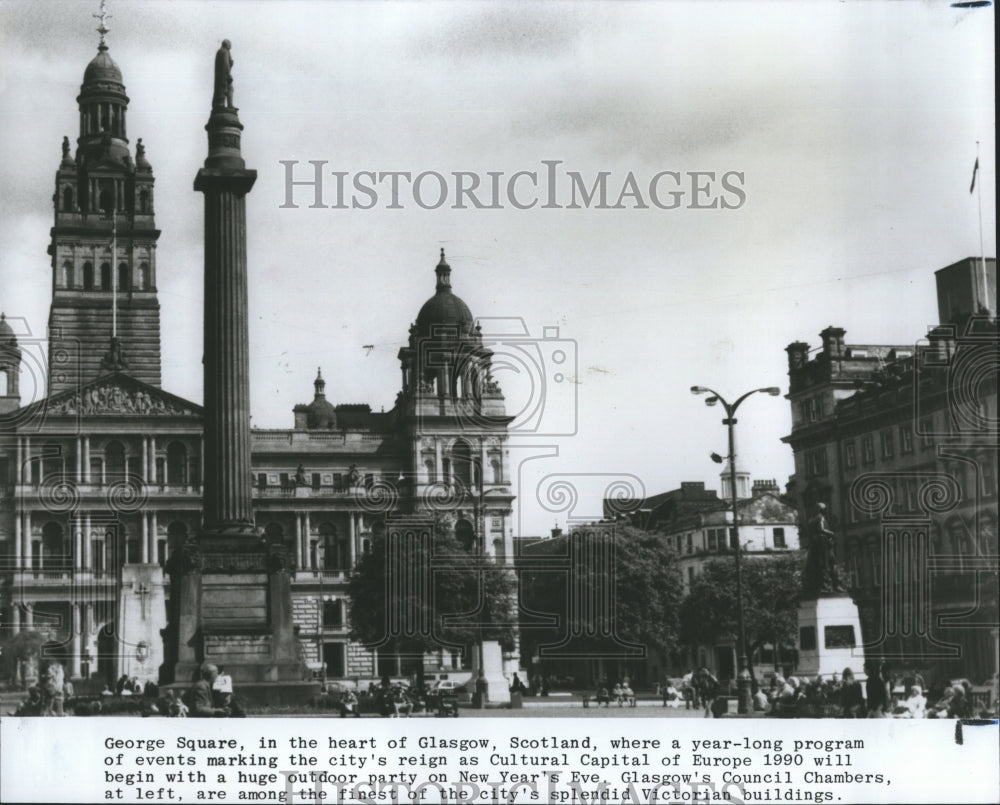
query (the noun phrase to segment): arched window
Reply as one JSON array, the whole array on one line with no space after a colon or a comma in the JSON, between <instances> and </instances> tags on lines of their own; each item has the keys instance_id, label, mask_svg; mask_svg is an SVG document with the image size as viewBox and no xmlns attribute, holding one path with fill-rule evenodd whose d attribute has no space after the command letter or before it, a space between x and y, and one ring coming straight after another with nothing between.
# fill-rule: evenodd
<instances>
[{"instance_id":1,"label":"arched window","mask_svg":"<svg viewBox=\"0 0 1000 805\"><path fill-rule=\"evenodd\" d=\"M468 488L472 485L473 479L473 470L471 458L471 449L467 441L459 439L454 445L451 451L452 457L452 466L455 478Z\"/></svg>"},{"instance_id":2,"label":"arched window","mask_svg":"<svg viewBox=\"0 0 1000 805\"><path fill-rule=\"evenodd\" d=\"M493 459L490 463L492 471L492 483L499 484L502 482L501 465L499 459Z\"/></svg>"},{"instance_id":3,"label":"arched window","mask_svg":"<svg viewBox=\"0 0 1000 805\"><path fill-rule=\"evenodd\" d=\"M83 265L83 286L84 290L94 290L94 269L92 263L86 261Z\"/></svg>"},{"instance_id":4,"label":"arched window","mask_svg":"<svg viewBox=\"0 0 1000 805\"><path fill-rule=\"evenodd\" d=\"M108 481L111 482L123 478L126 472L126 458L124 445L117 441L113 441L108 443L105 449L106 473Z\"/></svg>"},{"instance_id":5,"label":"arched window","mask_svg":"<svg viewBox=\"0 0 1000 805\"><path fill-rule=\"evenodd\" d=\"M7 371L7 367L0 367L0 397L8 396L9 392L9 384Z\"/></svg>"},{"instance_id":6,"label":"arched window","mask_svg":"<svg viewBox=\"0 0 1000 805\"><path fill-rule=\"evenodd\" d=\"M108 189L102 189L99 194L99 207L102 212L106 214L111 214L113 210L113 197L112 192Z\"/></svg>"},{"instance_id":7,"label":"arched window","mask_svg":"<svg viewBox=\"0 0 1000 805\"><path fill-rule=\"evenodd\" d=\"M67 564L68 555L66 550L63 527L58 523L51 520L43 526L41 545L43 554L42 559L42 567L61 567Z\"/></svg>"},{"instance_id":8,"label":"arched window","mask_svg":"<svg viewBox=\"0 0 1000 805\"><path fill-rule=\"evenodd\" d=\"M64 212L72 212L74 204L74 196L73 191L70 187L66 187L63 192L63 201L62 208Z\"/></svg>"},{"instance_id":9,"label":"arched window","mask_svg":"<svg viewBox=\"0 0 1000 805\"><path fill-rule=\"evenodd\" d=\"M339 533L333 523L321 523L319 530L322 542L325 547L324 569L335 570L350 570L350 552L348 535Z\"/></svg>"},{"instance_id":10,"label":"arched window","mask_svg":"<svg viewBox=\"0 0 1000 805\"><path fill-rule=\"evenodd\" d=\"M130 284L129 269L127 263L123 262L118 265L118 291L126 291L130 290Z\"/></svg>"},{"instance_id":11,"label":"arched window","mask_svg":"<svg viewBox=\"0 0 1000 805\"><path fill-rule=\"evenodd\" d=\"M147 290L151 288L150 271L149 263L144 262L139 265L139 278L138 276L139 288L142 290Z\"/></svg>"},{"instance_id":12,"label":"arched window","mask_svg":"<svg viewBox=\"0 0 1000 805\"><path fill-rule=\"evenodd\" d=\"M428 459L424 461L424 465L426 472L426 479L428 483L434 483L436 480L435 465L433 459Z\"/></svg>"},{"instance_id":13,"label":"arched window","mask_svg":"<svg viewBox=\"0 0 1000 805\"><path fill-rule=\"evenodd\" d=\"M68 260L63 262L62 271L62 286L68 289L72 289L74 285L74 270L72 261Z\"/></svg>"},{"instance_id":14,"label":"arched window","mask_svg":"<svg viewBox=\"0 0 1000 805\"><path fill-rule=\"evenodd\" d=\"M139 214L149 214L150 210L150 198L148 190L143 189L139 195Z\"/></svg>"},{"instance_id":15,"label":"arched window","mask_svg":"<svg viewBox=\"0 0 1000 805\"><path fill-rule=\"evenodd\" d=\"M109 263L105 262L101 264L100 271L100 276L101 290L106 291L111 290L111 267Z\"/></svg>"},{"instance_id":16,"label":"arched window","mask_svg":"<svg viewBox=\"0 0 1000 805\"><path fill-rule=\"evenodd\" d=\"M167 450L167 475L166 482L171 485L183 485L187 483L187 450L183 443L175 441L170 443Z\"/></svg>"}]
</instances>

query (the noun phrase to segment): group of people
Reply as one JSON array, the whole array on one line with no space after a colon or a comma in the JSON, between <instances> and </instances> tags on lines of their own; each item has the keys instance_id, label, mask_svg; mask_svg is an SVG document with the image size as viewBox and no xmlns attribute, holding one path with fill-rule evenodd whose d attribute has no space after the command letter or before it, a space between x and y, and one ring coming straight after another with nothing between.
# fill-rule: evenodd
<instances>
[{"instance_id":1,"label":"group of people","mask_svg":"<svg viewBox=\"0 0 1000 805\"><path fill-rule=\"evenodd\" d=\"M966 681L954 683L949 680L929 691L919 672L890 674L884 663L872 662L867 667L867 678L863 687L849 667L827 679L818 676L810 681L803 681L793 676L786 678L775 674L767 691L762 690L755 694L755 704L765 711L780 714L815 717L829 715L845 718L966 718L973 715L970 697L970 684Z\"/></svg>"},{"instance_id":2,"label":"group of people","mask_svg":"<svg viewBox=\"0 0 1000 805\"><path fill-rule=\"evenodd\" d=\"M636 696L631 686L629 677L623 677L612 686L608 680L604 679L598 684L595 697L596 702L598 706L603 703L606 707L615 702L620 708L625 705L636 706Z\"/></svg>"},{"instance_id":3,"label":"group of people","mask_svg":"<svg viewBox=\"0 0 1000 805\"><path fill-rule=\"evenodd\" d=\"M43 672L40 679L28 688L27 696L11 714L18 716L55 716L60 717L65 715L64 706L65 701L74 696L73 683L66 677L63 666L57 662L50 662Z\"/></svg>"}]
</instances>

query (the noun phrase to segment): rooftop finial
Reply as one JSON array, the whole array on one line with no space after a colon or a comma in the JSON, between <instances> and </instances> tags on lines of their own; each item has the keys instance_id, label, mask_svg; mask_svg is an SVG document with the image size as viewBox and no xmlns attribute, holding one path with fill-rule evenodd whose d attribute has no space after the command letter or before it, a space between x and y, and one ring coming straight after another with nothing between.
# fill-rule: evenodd
<instances>
[{"instance_id":1,"label":"rooftop finial","mask_svg":"<svg viewBox=\"0 0 1000 805\"><path fill-rule=\"evenodd\" d=\"M107 50L107 46L105 40L106 36L110 31L106 23L113 15L109 14L106 9L106 0L100 0L100 8L99 13L93 14L93 17L100 20L100 26L96 29L100 36L99 49Z\"/></svg>"},{"instance_id":2,"label":"rooftop finial","mask_svg":"<svg viewBox=\"0 0 1000 805\"><path fill-rule=\"evenodd\" d=\"M435 289L439 292L451 290L450 275L451 269L446 260L443 246L440 251L440 261L436 268L437 281Z\"/></svg>"},{"instance_id":3,"label":"rooftop finial","mask_svg":"<svg viewBox=\"0 0 1000 805\"><path fill-rule=\"evenodd\" d=\"M325 389L325 382L322 376L320 366L317 369L317 376L314 382L314 385L316 396L323 396Z\"/></svg>"}]
</instances>

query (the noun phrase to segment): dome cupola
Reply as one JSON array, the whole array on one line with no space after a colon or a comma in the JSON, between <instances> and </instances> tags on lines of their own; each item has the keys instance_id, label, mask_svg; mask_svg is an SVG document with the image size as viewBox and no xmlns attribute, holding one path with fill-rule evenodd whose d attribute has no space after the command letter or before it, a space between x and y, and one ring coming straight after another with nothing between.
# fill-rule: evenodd
<instances>
[{"instance_id":1,"label":"dome cupola","mask_svg":"<svg viewBox=\"0 0 1000 805\"><path fill-rule=\"evenodd\" d=\"M421 337L457 338L461 339L472 335L476 324L470 310L463 300L454 294L451 289L451 268L447 262L442 247L439 262L435 270L437 278L435 295L428 299L419 311L416 322L417 335Z\"/></svg>"}]
</instances>

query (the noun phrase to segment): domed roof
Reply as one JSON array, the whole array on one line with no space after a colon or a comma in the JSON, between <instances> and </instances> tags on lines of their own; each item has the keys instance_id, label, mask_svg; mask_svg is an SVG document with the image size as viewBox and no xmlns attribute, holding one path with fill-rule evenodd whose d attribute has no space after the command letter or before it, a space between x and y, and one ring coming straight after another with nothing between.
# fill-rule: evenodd
<instances>
[{"instance_id":1,"label":"domed roof","mask_svg":"<svg viewBox=\"0 0 1000 805\"><path fill-rule=\"evenodd\" d=\"M442 247L440 261L436 268L437 286L435 295L428 299L419 311L416 322L417 332L423 336L450 334L440 332L445 329L457 331L459 337L471 335L475 326L472 314L465 302L451 291L450 276L451 270L445 259L444 250Z\"/></svg>"},{"instance_id":2,"label":"domed roof","mask_svg":"<svg viewBox=\"0 0 1000 805\"><path fill-rule=\"evenodd\" d=\"M6 320L5 315L6 314L0 313L0 345L8 345L17 346L17 340L14 332Z\"/></svg>"},{"instance_id":3,"label":"domed roof","mask_svg":"<svg viewBox=\"0 0 1000 805\"><path fill-rule=\"evenodd\" d=\"M121 71L109 54L107 46L102 43L99 47L98 53L86 67L83 81L84 85L98 82L123 84Z\"/></svg>"}]
</instances>

